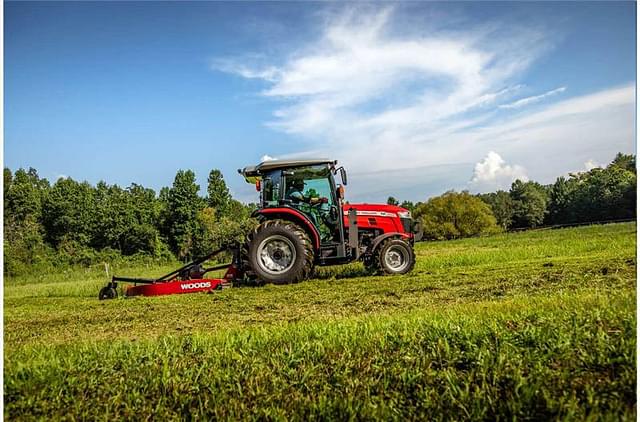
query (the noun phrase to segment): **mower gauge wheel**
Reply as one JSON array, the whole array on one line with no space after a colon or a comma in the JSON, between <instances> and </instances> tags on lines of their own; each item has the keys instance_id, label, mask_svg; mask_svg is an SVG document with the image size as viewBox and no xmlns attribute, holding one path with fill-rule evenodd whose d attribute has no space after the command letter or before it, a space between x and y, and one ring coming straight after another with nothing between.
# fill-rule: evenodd
<instances>
[{"instance_id":1,"label":"mower gauge wheel","mask_svg":"<svg viewBox=\"0 0 640 422\"><path fill-rule=\"evenodd\" d=\"M105 286L100 290L99 295L99 300L112 299L117 298L117 291L114 287Z\"/></svg>"}]
</instances>

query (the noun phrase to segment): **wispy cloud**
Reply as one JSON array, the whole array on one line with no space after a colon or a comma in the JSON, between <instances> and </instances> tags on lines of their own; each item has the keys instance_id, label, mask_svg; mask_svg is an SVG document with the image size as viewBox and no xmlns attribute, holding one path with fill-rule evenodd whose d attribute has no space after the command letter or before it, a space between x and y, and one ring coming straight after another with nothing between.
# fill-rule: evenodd
<instances>
[{"instance_id":1,"label":"wispy cloud","mask_svg":"<svg viewBox=\"0 0 640 422\"><path fill-rule=\"evenodd\" d=\"M267 84L261 95L272 99L277 106L269 126L302 139L294 153L301 156L306 153L338 158L354 172L367 175L366 181L353 186L355 198L380 199L404 189L410 177L414 200L452 188L466 188L479 162L490 168L498 161L489 152L497 151L527 169L528 176L536 180L553 177L594 157L601 161L617 150L628 150L633 141L635 86L629 85L552 103L534 113L516 117L505 116L499 109L522 107L555 96L565 90L564 86L536 96L513 100L526 82L518 79L533 62L550 48L549 33L520 27L513 29L498 25L458 33L446 32L405 33L401 18L391 8L373 13L342 13L326 20L318 39L282 60L258 64L228 59L217 69L249 78L260 78ZM440 180L440 189L432 183L433 178ZM501 173L509 175L503 162ZM511 167L517 173L521 168Z\"/></svg>"},{"instance_id":2,"label":"wispy cloud","mask_svg":"<svg viewBox=\"0 0 640 422\"><path fill-rule=\"evenodd\" d=\"M536 103L548 97L564 92L567 88L563 86L558 88L539 95L527 97L518 100L508 104L504 104L499 106L499 108L510 109L515 109L523 107L531 104Z\"/></svg>"},{"instance_id":3,"label":"wispy cloud","mask_svg":"<svg viewBox=\"0 0 640 422\"><path fill-rule=\"evenodd\" d=\"M220 58L212 61L211 65L213 69L223 71L229 73L233 73L248 79L261 79L275 83L279 78L280 70L274 66L266 66L257 69L240 62L236 59L232 60L230 59ZM256 56L254 54L249 60L254 61Z\"/></svg>"}]
</instances>

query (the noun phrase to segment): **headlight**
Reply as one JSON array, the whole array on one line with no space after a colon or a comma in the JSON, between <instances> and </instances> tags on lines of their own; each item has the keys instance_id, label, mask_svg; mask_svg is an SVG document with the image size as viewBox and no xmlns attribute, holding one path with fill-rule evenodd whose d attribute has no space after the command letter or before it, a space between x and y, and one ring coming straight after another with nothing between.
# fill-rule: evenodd
<instances>
[{"instance_id":1,"label":"headlight","mask_svg":"<svg viewBox=\"0 0 640 422\"><path fill-rule=\"evenodd\" d=\"M410 211L402 211L397 213L397 215L401 218L411 218L411 214Z\"/></svg>"}]
</instances>

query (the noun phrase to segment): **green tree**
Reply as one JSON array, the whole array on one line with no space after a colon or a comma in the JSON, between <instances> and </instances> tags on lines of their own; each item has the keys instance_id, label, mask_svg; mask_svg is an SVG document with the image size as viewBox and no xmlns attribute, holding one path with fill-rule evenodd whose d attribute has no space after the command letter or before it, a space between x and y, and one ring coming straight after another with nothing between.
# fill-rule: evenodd
<instances>
[{"instance_id":1,"label":"green tree","mask_svg":"<svg viewBox=\"0 0 640 422\"><path fill-rule=\"evenodd\" d=\"M44 242L42 222L43 199L46 197L49 187L48 181L39 177L35 169L31 168L27 171L19 168L13 176L8 168L4 170L4 264L4 273L10 275L17 274L24 271L27 266L36 262L47 254L47 248Z\"/></svg>"},{"instance_id":2,"label":"green tree","mask_svg":"<svg viewBox=\"0 0 640 422\"><path fill-rule=\"evenodd\" d=\"M418 206L415 213L416 218L422 219L425 238L438 240L460 238L498 232L499 228L489 206L479 198L470 194L466 191L460 192L449 191L440 196L431 198L425 203Z\"/></svg>"},{"instance_id":3,"label":"green tree","mask_svg":"<svg viewBox=\"0 0 640 422\"><path fill-rule=\"evenodd\" d=\"M158 216L157 220L156 225L164 242L168 245L170 244L170 238L169 227L170 223L169 206L169 197L170 187L162 187L158 195L158 198L155 204L156 212Z\"/></svg>"},{"instance_id":4,"label":"green tree","mask_svg":"<svg viewBox=\"0 0 640 422\"><path fill-rule=\"evenodd\" d=\"M413 202L406 200L404 200L399 206L408 210L413 213L415 209L415 205Z\"/></svg>"},{"instance_id":5,"label":"green tree","mask_svg":"<svg viewBox=\"0 0 640 422\"><path fill-rule=\"evenodd\" d=\"M395 198L393 196L389 196L387 200L387 204L390 205L398 205L399 203L399 201Z\"/></svg>"},{"instance_id":6,"label":"green tree","mask_svg":"<svg viewBox=\"0 0 640 422\"><path fill-rule=\"evenodd\" d=\"M637 178L635 170L635 156L625 155L619 153L607 168L595 168L587 172L574 173L567 179L563 177L558 178L551 189L548 221L553 224L557 224L591 222L633 218L636 216L636 190Z\"/></svg>"},{"instance_id":7,"label":"green tree","mask_svg":"<svg viewBox=\"0 0 640 422\"><path fill-rule=\"evenodd\" d=\"M207 190L208 196L208 205L217 211L221 215L228 213L228 207L231 196L222 174L219 170L214 169L209 173Z\"/></svg>"},{"instance_id":8,"label":"green tree","mask_svg":"<svg viewBox=\"0 0 640 422\"><path fill-rule=\"evenodd\" d=\"M92 224L94 220L95 204L95 189L87 182L79 183L70 178L60 178L50 190L44 202L42 217L47 239L53 246L58 247L63 243L72 244L72 248L79 246L88 246L92 238Z\"/></svg>"},{"instance_id":9,"label":"green tree","mask_svg":"<svg viewBox=\"0 0 640 422\"><path fill-rule=\"evenodd\" d=\"M153 254L157 257L167 258L170 253L167 244L178 258L187 259L201 252L207 253L217 246L243 237L245 232L256 222L249 218L256 204L245 205L231 198L220 174L212 173L212 180L221 181L217 205L226 209L227 215L211 207L205 208L208 202L198 195L199 188L192 171L179 171L171 188L163 188L157 198L153 190L134 184L124 189L101 181L95 187L86 182L81 183L69 178L61 178L52 186L33 169L19 169L14 175L9 168L4 173L4 244L5 274L17 274L29 271L31 265L40 262L50 265L87 264L110 257L140 253Z\"/></svg>"},{"instance_id":10,"label":"green tree","mask_svg":"<svg viewBox=\"0 0 640 422\"><path fill-rule=\"evenodd\" d=\"M4 168L3 196L4 204L3 202L4 216L4 229L6 234L7 221L10 215L10 210L8 198L8 193L11 187L12 182L13 178L13 174L9 168Z\"/></svg>"},{"instance_id":11,"label":"green tree","mask_svg":"<svg viewBox=\"0 0 640 422\"><path fill-rule=\"evenodd\" d=\"M92 239L91 243L92 247L99 249L109 247L122 251L124 246L122 235L126 229L124 219L124 215L126 204L124 191L116 185L110 186L104 181L100 181L96 186L94 194L95 205L94 209L92 227Z\"/></svg>"},{"instance_id":12,"label":"green tree","mask_svg":"<svg viewBox=\"0 0 640 422\"><path fill-rule=\"evenodd\" d=\"M590 222L632 218L636 216L636 174L617 166L610 166L605 169L597 168L585 173L581 173L572 177L573 187L571 199L570 216L579 221Z\"/></svg>"},{"instance_id":13,"label":"green tree","mask_svg":"<svg viewBox=\"0 0 640 422\"><path fill-rule=\"evenodd\" d=\"M10 169L5 167L4 169L3 190L3 197L6 201L7 197L7 193L11 186L12 181L13 179L13 175Z\"/></svg>"},{"instance_id":14,"label":"green tree","mask_svg":"<svg viewBox=\"0 0 640 422\"><path fill-rule=\"evenodd\" d=\"M500 190L496 192L478 195L483 201L489 205L495 218L496 218L497 224L505 230L509 229L512 223L515 209L515 204L508 192Z\"/></svg>"},{"instance_id":15,"label":"green tree","mask_svg":"<svg viewBox=\"0 0 640 422\"><path fill-rule=\"evenodd\" d=\"M29 266L46 259L49 255L50 251L43 239L42 228L39 222L30 218L20 223L5 215L4 230L4 248L3 252L4 260L4 273L8 275L16 275L29 271Z\"/></svg>"},{"instance_id":16,"label":"green tree","mask_svg":"<svg viewBox=\"0 0 640 422\"><path fill-rule=\"evenodd\" d=\"M574 182L563 177L559 177L551 187L548 208L547 222L550 224L561 224L574 222L576 217L571 209L572 195L575 186Z\"/></svg>"},{"instance_id":17,"label":"green tree","mask_svg":"<svg viewBox=\"0 0 640 422\"><path fill-rule=\"evenodd\" d=\"M246 208L242 210L238 208L236 213L230 214L234 217L220 216L212 207L206 207L198 212L196 228L193 244L193 250L194 256L202 256L225 245L235 242L242 242L245 238L248 231L254 228L257 222L248 217ZM228 255L220 257L224 260L228 260L231 257ZM239 202L232 200L237 203L243 205Z\"/></svg>"},{"instance_id":18,"label":"green tree","mask_svg":"<svg viewBox=\"0 0 640 422\"><path fill-rule=\"evenodd\" d=\"M42 202L49 188L49 182L45 179L40 179L35 169L31 168L27 172L23 169L18 169L10 180L8 191L5 186L5 198L6 202L5 207L10 215L19 222L23 222L28 218L40 219L42 211ZM5 172L5 183L9 175Z\"/></svg>"},{"instance_id":19,"label":"green tree","mask_svg":"<svg viewBox=\"0 0 640 422\"><path fill-rule=\"evenodd\" d=\"M124 190L115 185L110 186L100 181L96 187L95 198L96 205L94 214L93 233L91 245L97 249L108 247L119 251L123 254L128 255L140 252L155 253L158 240L158 229L156 225L158 220L158 209L154 204L156 200L154 191L135 184Z\"/></svg>"},{"instance_id":20,"label":"green tree","mask_svg":"<svg viewBox=\"0 0 640 422\"><path fill-rule=\"evenodd\" d=\"M257 204L244 204L239 201L234 199L230 199L228 206L228 211L229 209L228 215L236 219L241 220L245 220L249 218L254 210L257 209Z\"/></svg>"},{"instance_id":21,"label":"green tree","mask_svg":"<svg viewBox=\"0 0 640 422\"><path fill-rule=\"evenodd\" d=\"M204 208L205 202L202 198L198 196L199 187L196 183L195 178L195 174L190 170L179 170L176 175L172 187L167 193L167 224L169 245L172 251L181 259L188 259L194 256L192 248L197 227L197 218L198 212Z\"/></svg>"},{"instance_id":22,"label":"green tree","mask_svg":"<svg viewBox=\"0 0 640 422\"><path fill-rule=\"evenodd\" d=\"M636 159L635 155L623 154L619 152L611 163L608 167L613 167L613 166L621 168L621 169L629 171L635 174L637 173L636 168Z\"/></svg>"},{"instance_id":23,"label":"green tree","mask_svg":"<svg viewBox=\"0 0 640 422\"><path fill-rule=\"evenodd\" d=\"M519 228L533 228L543 224L546 214L548 198L547 190L540 184L532 181L524 182L517 180L512 185L509 193L514 204L513 223L512 227Z\"/></svg>"},{"instance_id":24,"label":"green tree","mask_svg":"<svg viewBox=\"0 0 640 422\"><path fill-rule=\"evenodd\" d=\"M129 207L133 212L129 228L125 234L125 244L128 247L122 251L125 253L132 253L141 252L156 253L159 246L159 230L157 224L159 220L159 208L153 204L157 201L155 191L134 183L126 189L128 201L131 205Z\"/></svg>"}]
</instances>

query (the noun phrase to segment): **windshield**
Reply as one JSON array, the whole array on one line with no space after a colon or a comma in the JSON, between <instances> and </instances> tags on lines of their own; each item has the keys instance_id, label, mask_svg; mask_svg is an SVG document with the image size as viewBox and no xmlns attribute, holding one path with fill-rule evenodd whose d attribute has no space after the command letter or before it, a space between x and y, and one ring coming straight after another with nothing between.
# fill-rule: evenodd
<instances>
[{"instance_id":1,"label":"windshield","mask_svg":"<svg viewBox=\"0 0 640 422\"><path fill-rule=\"evenodd\" d=\"M313 166L294 169L287 172L287 176L285 180L285 199L292 199L291 195L295 193L300 193L303 197L308 199L315 198L326 198L329 204L333 204L332 187L330 181L330 170L325 166Z\"/></svg>"}]
</instances>

